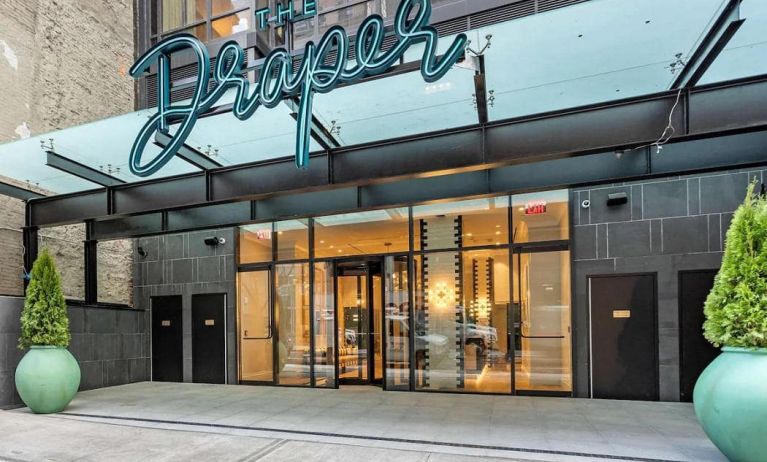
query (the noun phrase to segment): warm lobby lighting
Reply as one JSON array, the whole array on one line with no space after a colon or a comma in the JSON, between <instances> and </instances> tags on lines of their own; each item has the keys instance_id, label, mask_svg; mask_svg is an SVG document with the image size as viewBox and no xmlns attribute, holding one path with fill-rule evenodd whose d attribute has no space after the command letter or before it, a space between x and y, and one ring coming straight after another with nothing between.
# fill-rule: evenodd
<instances>
[{"instance_id":1,"label":"warm lobby lighting","mask_svg":"<svg viewBox=\"0 0 767 462\"><path fill-rule=\"evenodd\" d=\"M437 308L446 308L455 301L455 291L444 282L438 282L434 289L428 291L429 300L432 301Z\"/></svg>"}]
</instances>

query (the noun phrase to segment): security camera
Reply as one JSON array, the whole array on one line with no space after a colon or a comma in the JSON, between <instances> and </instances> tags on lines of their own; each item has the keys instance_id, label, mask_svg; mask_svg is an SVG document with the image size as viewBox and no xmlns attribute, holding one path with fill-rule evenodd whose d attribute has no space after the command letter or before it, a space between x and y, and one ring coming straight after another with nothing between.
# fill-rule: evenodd
<instances>
[{"instance_id":1,"label":"security camera","mask_svg":"<svg viewBox=\"0 0 767 462\"><path fill-rule=\"evenodd\" d=\"M211 246L217 246L224 245L227 243L226 242L225 238L219 237L209 237L204 239L204 241L206 245Z\"/></svg>"},{"instance_id":2,"label":"security camera","mask_svg":"<svg viewBox=\"0 0 767 462\"><path fill-rule=\"evenodd\" d=\"M590 200L584 200L581 205L583 209L587 209L589 208L591 204Z\"/></svg>"}]
</instances>

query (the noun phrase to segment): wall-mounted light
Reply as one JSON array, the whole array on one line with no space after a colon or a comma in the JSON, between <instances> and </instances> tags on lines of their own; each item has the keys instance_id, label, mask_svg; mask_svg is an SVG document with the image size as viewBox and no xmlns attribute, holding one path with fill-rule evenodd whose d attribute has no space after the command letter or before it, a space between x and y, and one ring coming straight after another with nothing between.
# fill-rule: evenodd
<instances>
[{"instance_id":1,"label":"wall-mounted light","mask_svg":"<svg viewBox=\"0 0 767 462\"><path fill-rule=\"evenodd\" d=\"M147 252L143 247L139 246L137 249L137 254L142 258L143 258L147 257L148 253Z\"/></svg>"},{"instance_id":2,"label":"wall-mounted light","mask_svg":"<svg viewBox=\"0 0 767 462\"><path fill-rule=\"evenodd\" d=\"M626 192L621 192L608 195L607 206L617 206L624 205L628 203L628 196Z\"/></svg>"},{"instance_id":3,"label":"wall-mounted light","mask_svg":"<svg viewBox=\"0 0 767 462\"><path fill-rule=\"evenodd\" d=\"M445 308L454 303L455 301L455 291L444 282L438 282L433 289L429 290L428 294L430 303L432 303L438 308Z\"/></svg>"},{"instance_id":4,"label":"wall-mounted light","mask_svg":"<svg viewBox=\"0 0 767 462\"><path fill-rule=\"evenodd\" d=\"M225 245L226 243L226 239L221 237L209 237L204 239L205 244L209 246L216 246Z\"/></svg>"}]
</instances>

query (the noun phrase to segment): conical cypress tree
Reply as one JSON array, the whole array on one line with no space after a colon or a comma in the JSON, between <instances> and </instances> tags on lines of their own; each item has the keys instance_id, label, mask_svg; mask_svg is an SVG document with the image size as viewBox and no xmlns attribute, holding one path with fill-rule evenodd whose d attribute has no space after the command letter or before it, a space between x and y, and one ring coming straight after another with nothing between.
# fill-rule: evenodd
<instances>
[{"instance_id":1,"label":"conical cypress tree","mask_svg":"<svg viewBox=\"0 0 767 462\"><path fill-rule=\"evenodd\" d=\"M714 286L705 303L705 314L707 319L704 325L705 337L716 346L755 348L767 348L767 199L763 196L754 196L754 189L757 184L752 183L749 187L744 203L737 210L727 233L725 252L721 269L715 279Z\"/></svg>"},{"instance_id":2,"label":"conical cypress tree","mask_svg":"<svg viewBox=\"0 0 767 462\"><path fill-rule=\"evenodd\" d=\"M53 259L47 249L44 249L34 263L21 317L21 336L19 342L19 348L24 349L34 345L68 347L70 342L69 322L67 308L61 288L61 280Z\"/></svg>"}]
</instances>

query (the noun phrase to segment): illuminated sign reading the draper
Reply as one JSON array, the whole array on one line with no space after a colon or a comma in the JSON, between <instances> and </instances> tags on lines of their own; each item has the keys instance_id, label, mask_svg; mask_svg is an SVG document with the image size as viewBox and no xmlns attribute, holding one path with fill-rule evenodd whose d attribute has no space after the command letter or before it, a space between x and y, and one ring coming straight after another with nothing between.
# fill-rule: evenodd
<instances>
[{"instance_id":1,"label":"illuminated sign reading the draper","mask_svg":"<svg viewBox=\"0 0 767 462\"><path fill-rule=\"evenodd\" d=\"M290 53L282 47L271 51L263 62L258 80L252 84L242 76L245 52L235 41L226 42L220 50L212 76L217 84L209 92L210 62L206 46L192 35L184 34L173 36L159 43L140 57L129 72L136 78L157 63L158 90L157 109L139 133L131 150L129 166L132 173L144 177L154 174L169 161L183 145L195 124L198 117L213 106L228 89L236 89L232 112L239 120L247 120L261 106L272 108L288 97L299 97L295 159L298 168L308 166L313 96L317 93L327 93L342 83L350 83L366 77L381 74L399 61L410 46L419 43L424 44L421 66L422 77L427 83L435 82L445 75L464 53L467 40L466 34L459 34L441 58L437 57L438 33L429 24L431 13L431 0L402 0L394 19L394 33L397 41L386 53L381 50L385 34L384 21L380 15L371 15L359 27L356 38L354 60L349 60L349 38L341 26L332 26L317 43L307 42L299 69L294 72ZM174 105L170 104L170 54L181 49L191 49L197 57L198 72L192 99L188 104ZM142 156L146 145L158 131L170 136L170 142L152 159L142 164ZM175 133L170 134L170 123L179 123ZM286 11L292 11L292 2Z\"/></svg>"}]
</instances>

